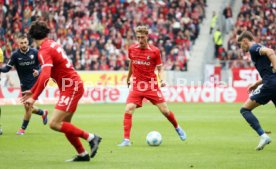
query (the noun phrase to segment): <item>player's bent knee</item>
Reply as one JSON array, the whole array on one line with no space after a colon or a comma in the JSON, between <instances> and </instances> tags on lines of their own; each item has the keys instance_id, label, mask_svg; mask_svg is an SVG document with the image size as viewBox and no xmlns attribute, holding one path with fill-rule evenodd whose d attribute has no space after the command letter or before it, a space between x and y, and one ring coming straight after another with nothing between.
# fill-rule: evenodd
<instances>
[{"instance_id":1,"label":"player's bent knee","mask_svg":"<svg viewBox=\"0 0 276 169\"><path fill-rule=\"evenodd\" d=\"M128 114L132 114L136 107L135 105L128 105L130 106L126 106L125 112Z\"/></svg>"},{"instance_id":2,"label":"player's bent knee","mask_svg":"<svg viewBox=\"0 0 276 169\"><path fill-rule=\"evenodd\" d=\"M126 114L133 114L131 113L135 110L131 108L126 108L125 111Z\"/></svg>"},{"instance_id":3,"label":"player's bent knee","mask_svg":"<svg viewBox=\"0 0 276 169\"><path fill-rule=\"evenodd\" d=\"M167 116L171 113L170 112L168 109L164 109L160 111L162 112L162 113Z\"/></svg>"},{"instance_id":4,"label":"player's bent knee","mask_svg":"<svg viewBox=\"0 0 276 169\"><path fill-rule=\"evenodd\" d=\"M54 130L55 126L54 122L52 121L49 122L49 127Z\"/></svg>"},{"instance_id":5,"label":"player's bent knee","mask_svg":"<svg viewBox=\"0 0 276 169\"><path fill-rule=\"evenodd\" d=\"M240 109L240 113L243 114L248 111L252 111L249 109L241 107L243 108Z\"/></svg>"},{"instance_id":6,"label":"player's bent knee","mask_svg":"<svg viewBox=\"0 0 276 169\"><path fill-rule=\"evenodd\" d=\"M49 122L49 127L54 130L58 131L59 130L59 126L57 122L55 120L51 119Z\"/></svg>"}]
</instances>

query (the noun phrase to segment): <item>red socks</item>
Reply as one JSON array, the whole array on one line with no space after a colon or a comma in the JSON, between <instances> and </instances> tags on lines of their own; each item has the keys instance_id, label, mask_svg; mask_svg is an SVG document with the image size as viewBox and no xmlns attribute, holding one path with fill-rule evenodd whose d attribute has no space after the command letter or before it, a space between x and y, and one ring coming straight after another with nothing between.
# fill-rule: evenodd
<instances>
[{"instance_id":1,"label":"red socks","mask_svg":"<svg viewBox=\"0 0 276 169\"><path fill-rule=\"evenodd\" d=\"M86 140L88 139L89 135L90 134L86 132L81 129L78 128L71 124L72 123L67 122L63 122L60 131L61 132L65 133L67 136L67 134L75 137L80 137Z\"/></svg>"},{"instance_id":2,"label":"red socks","mask_svg":"<svg viewBox=\"0 0 276 169\"><path fill-rule=\"evenodd\" d=\"M83 153L84 151L85 153L85 150L79 138L71 135L70 134L66 134L65 132L66 139L67 138L69 141L74 147L79 154Z\"/></svg>"},{"instance_id":3,"label":"red socks","mask_svg":"<svg viewBox=\"0 0 276 169\"><path fill-rule=\"evenodd\" d=\"M132 125L132 114L128 114L127 111L124 115L124 137L125 139L129 139L130 137L130 133Z\"/></svg>"},{"instance_id":4,"label":"red socks","mask_svg":"<svg viewBox=\"0 0 276 169\"><path fill-rule=\"evenodd\" d=\"M127 111L124 115L124 137L125 139L129 139L130 138L130 134L132 125L132 114L128 114ZM178 124L174 116L174 113L170 111L170 114L167 116L166 117L172 124L176 129L178 126Z\"/></svg>"},{"instance_id":5,"label":"red socks","mask_svg":"<svg viewBox=\"0 0 276 169\"><path fill-rule=\"evenodd\" d=\"M166 115L166 117L172 124L176 129L178 126L178 124L174 116L174 114L171 110L170 113L167 117Z\"/></svg>"}]
</instances>

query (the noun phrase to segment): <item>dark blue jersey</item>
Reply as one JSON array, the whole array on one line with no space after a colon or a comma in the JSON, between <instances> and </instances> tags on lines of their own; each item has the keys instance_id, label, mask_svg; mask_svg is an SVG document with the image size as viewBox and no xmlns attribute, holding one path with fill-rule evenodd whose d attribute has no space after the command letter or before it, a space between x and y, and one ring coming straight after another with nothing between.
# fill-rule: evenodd
<instances>
[{"instance_id":1,"label":"dark blue jersey","mask_svg":"<svg viewBox=\"0 0 276 169\"><path fill-rule=\"evenodd\" d=\"M251 57L252 61L253 61L256 68L263 80L263 84L264 83L268 81L272 80L276 81L276 75L274 72L273 74L272 64L270 60L267 56L261 55L260 54L260 50L263 46L259 44L255 44L251 46L249 50Z\"/></svg>"},{"instance_id":2,"label":"dark blue jersey","mask_svg":"<svg viewBox=\"0 0 276 169\"><path fill-rule=\"evenodd\" d=\"M21 88L24 90L29 90L35 83L37 79L37 77L34 77L33 74L33 69L39 70L40 69L40 65L38 59L38 52L37 50L33 48L29 48L29 49L26 53L22 53L19 49L12 53L12 55L7 65L7 66L11 68L13 65L17 71L19 77Z\"/></svg>"}]
</instances>

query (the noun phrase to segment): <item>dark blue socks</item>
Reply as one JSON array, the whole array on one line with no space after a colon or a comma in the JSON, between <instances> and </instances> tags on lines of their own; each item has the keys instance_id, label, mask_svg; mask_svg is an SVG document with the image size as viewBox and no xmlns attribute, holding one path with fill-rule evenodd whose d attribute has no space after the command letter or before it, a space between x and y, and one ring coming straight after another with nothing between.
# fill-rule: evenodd
<instances>
[{"instance_id":1,"label":"dark blue socks","mask_svg":"<svg viewBox=\"0 0 276 169\"><path fill-rule=\"evenodd\" d=\"M34 113L41 116L44 114L44 111L40 109L39 108L38 112Z\"/></svg>"},{"instance_id":2,"label":"dark blue socks","mask_svg":"<svg viewBox=\"0 0 276 169\"><path fill-rule=\"evenodd\" d=\"M29 121L30 120L23 120L23 122L21 128L24 130L27 128Z\"/></svg>"},{"instance_id":3,"label":"dark blue socks","mask_svg":"<svg viewBox=\"0 0 276 169\"><path fill-rule=\"evenodd\" d=\"M264 132L260 125L258 120L253 114L250 109L242 108L241 107L240 112L245 119L250 125L258 134L260 137L263 133L264 135Z\"/></svg>"}]
</instances>

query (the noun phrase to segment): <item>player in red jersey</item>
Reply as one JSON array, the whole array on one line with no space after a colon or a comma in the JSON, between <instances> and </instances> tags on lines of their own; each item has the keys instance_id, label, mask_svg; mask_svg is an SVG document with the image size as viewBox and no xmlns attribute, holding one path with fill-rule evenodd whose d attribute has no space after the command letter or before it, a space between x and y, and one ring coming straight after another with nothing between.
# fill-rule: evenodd
<instances>
[{"instance_id":1,"label":"player in red jersey","mask_svg":"<svg viewBox=\"0 0 276 169\"><path fill-rule=\"evenodd\" d=\"M172 124L175 128L182 141L186 140L186 135L177 122L172 111L170 111L167 105L160 89L158 86L156 74L154 72L156 68L157 68L161 86L162 88L166 85L164 81L164 73L161 59L160 50L156 47L147 43L148 36L148 28L145 26L139 26L135 28L136 33L136 37L139 43L130 46L128 51L130 60L129 72L128 74L127 81L128 87L130 84L130 78L132 75L132 89L129 94L127 100L124 117L124 139L122 143L117 146L131 146L130 137L130 133L132 125L132 115L136 108L142 107L142 102L143 98L146 98L159 108L159 109L163 114Z\"/></svg>"},{"instance_id":2,"label":"player in red jersey","mask_svg":"<svg viewBox=\"0 0 276 169\"><path fill-rule=\"evenodd\" d=\"M49 123L51 129L64 133L69 142L74 146L78 153L74 158L66 161L88 161L96 155L99 144L101 140L99 136L87 132L82 130L71 124L71 120L75 111L77 107L78 102L82 96L84 91L83 83L79 76L68 59L64 51L60 45L52 40L48 39L47 36L50 30L44 21L36 21L31 24L29 34L40 48L38 56L42 71L37 81L30 91L25 92L25 96L22 98L22 102L27 105L31 108L36 100L43 90L47 84L49 78L53 78L56 82L58 86L60 93L59 99L56 105ZM91 153L90 158L86 151L81 143L79 138L82 138L88 141L91 149Z\"/></svg>"}]
</instances>

